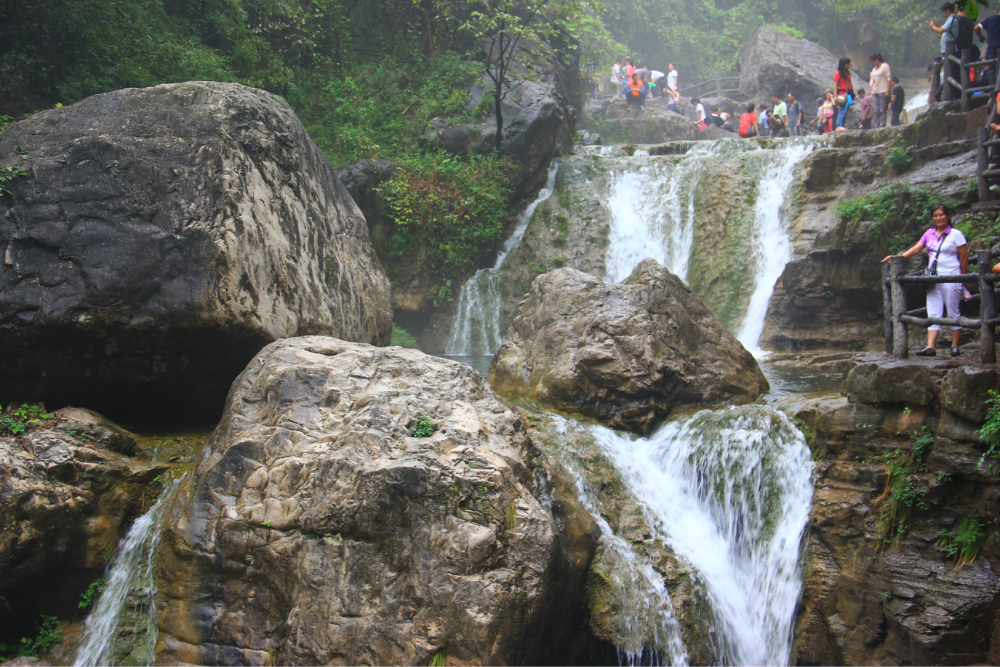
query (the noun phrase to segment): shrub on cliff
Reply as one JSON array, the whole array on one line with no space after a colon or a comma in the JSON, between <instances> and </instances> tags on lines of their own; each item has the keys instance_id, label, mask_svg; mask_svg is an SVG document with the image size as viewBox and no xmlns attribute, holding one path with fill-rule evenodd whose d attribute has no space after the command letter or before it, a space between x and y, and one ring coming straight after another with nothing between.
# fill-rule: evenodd
<instances>
[{"instance_id":1,"label":"shrub on cliff","mask_svg":"<svg viewBox=\"0 0 1000 667\"><path fill-rule=\"evenodd\" d=\"M378 251L400 260L426 253L426 265L435 278L441 279L470 273L479 268L498 245L509 209L511 163L493 156L471 156L465 160L442 152L405 158L399 162L395 175L378 189L386 204L387 214L374 230L373 239Z\"/></svg>"},{"instance_id":2,"label":"shrub on cliff","mask_svg":"<svg viewBox=\"0 0 1000 667\"><path fill-rule=\"evenodd\" d=\"M872 221L876 223L874 230L877 252L897 253L914 244L918 237L917 233L930 226L931 212L936 205L944 204L954 209L955 203L928 190L903 183L894 183L865 196L846 200L837 206L836 211L839 217L846 222Z\"/></svg>"}]
</instances>

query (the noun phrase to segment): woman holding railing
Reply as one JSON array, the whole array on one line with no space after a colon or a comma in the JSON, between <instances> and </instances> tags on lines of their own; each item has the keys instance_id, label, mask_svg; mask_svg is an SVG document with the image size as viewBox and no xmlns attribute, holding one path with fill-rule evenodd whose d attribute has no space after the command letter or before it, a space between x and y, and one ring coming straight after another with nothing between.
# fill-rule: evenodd
<instances>
[{"instance_id":1,"label":"woman holding railing","mask_svg":"<svg viewBox=\"0 0 1000 667\"><path fill-rule=\"evenodd\" d=\"M928 275L955 275L968 273L968 249L967 242L962 232L951 225L951 213L945 205L937 205L932 210L933 226L924 233L918 243L901 254L905 258L911 258L926 249L930 259ZM963 283L940 283L927 286L927 318L942 318L947 310L947 317L953 319L960 317L960 303L963 291ZM928 327L927 347L923 351L916 352L914 356L929 357L936 356L935 346L942 326L935 324ZM959 356L960 326L951 326L951 357ZM891 256L887 256L881 261L888 262Z\"/></svg>"}]
</instances>

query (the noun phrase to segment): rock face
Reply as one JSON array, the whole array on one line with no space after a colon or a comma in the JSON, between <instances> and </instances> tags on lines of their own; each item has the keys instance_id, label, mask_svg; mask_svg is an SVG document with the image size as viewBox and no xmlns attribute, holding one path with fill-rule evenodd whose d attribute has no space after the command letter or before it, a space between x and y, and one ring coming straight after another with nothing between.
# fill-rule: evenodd
<instances>
[{"instance_id":1,"label":"rock face","mask_svg":"<svg viewBox=\"0 0 1000 667\"><path fill-rule=\"evenodd\" d=\"M76 403L133 419L169 407L181 415L202 411L216 416L230 382L262 346L280 337L325 331L346 339L387 345L391 327L390 286L371 247L363 217L288 105L275 95L234 84L196 82L118 91L88 98L72 106L39 113L7 130L0 139L0 163L11 164L18 144L27 152L29 175L12 181L13 195L0 200L0 250L5 258L0 275L0 373L4 378L0 399L45 398L51 404Z\"/></svg>"},{"instance_id":2,"label":"rock face","mask_svg":"<svg viewBox=\"0 0 1000 667\"><path fill-rule=\"evenodd\" d=\"M978 463L984 450L978 435L985 391L996 386L1000 375L996 369L959 365L952 361L882 363L867 354L848 376L844 397L785 399L783 408L797 418L808 438L817 466L805 584L797 622L795 660L800 664L994 664L1000 656L997 605L1000 600L1000 578L996 573L998 545L988 538L973 561L960 567L946 548L962 525L977 522L983 531L1000 516L996 477Z\"/></svg>"},{"instance_id":3,"label":"rock face","mask_svg":"<svg viewBox=\"0 0 1000 667\"><path fill-rule=\"evenodd\" d=\"M535 279L491 366L491 383L500 392L532 398L556 408L587 413L613 426L645 433L674 410L683 407L713 407L754 401L769 387L755 360L677 277L649 258L638 265L628 279L616 285L608 285L593 276L571 268L560 269Z\"/></svg>"},{"instance_id":4,"label":"rock face","mask_svg":"<svg viewBox=\"0 0 1000 667\"><path fill-rule=\"evenodd\" d=\"M321 336L279 340L265 348L233 385L223 419L197 465L196 476L175 505L164 540L162 659L205 664L261 663L269 658L283 664L427 664L438 652L450 662L487 664L540 663L566 648L566 634L575 623L585 624L582 584L596 540L596 526L586 513L560 518L560 525L577 525L575 536L558 535L555 500L548 511L532 492L550 494L544 476L535 476L534 449L519 416L497 399L484 379L468 366L400 348L378 349ZM432 421L437 431L423 438L411 435L423 415Z\"/></svg>"},{"instance_id":5,"label":"rock face","mask_svg":"<svg viewBox=\"0 0 1000 667\"><path fill-rule=\"evenodd\" d=\"M0 503L4 509L0 514L0 596L6 603L0 605L0 638L16 640L22 636L34 636L39 615L75 616L81 593L100 575L129 522L148 507L147 487L170 466L136 461L113 450L135 450L136 442L132 435L96 414L74 408L55 412L52 420L44 420L18 437L0 436Z\"/></svg>"},{"instance_id":6,"label":"rock face","mask_svg":"<svg viewBox=\"0 0 1000 667\"><path fill-rule=\"evenodd\" d=\"M778 90L782 93L794 92L805 109L809 108L817 98L823 98L826 90L834 88L833 75L837 68L838 58L822 46L805 39L798 39L770 26L762 26L743 48L738 58L739 80L739 95L744 100L770 103L772 94ZM867 78L862 79L859 73L852 71L852 78L857 88L863 87L867 89ZM863 63L852 63L857 67Z\"/></svg>"}]
</instances>

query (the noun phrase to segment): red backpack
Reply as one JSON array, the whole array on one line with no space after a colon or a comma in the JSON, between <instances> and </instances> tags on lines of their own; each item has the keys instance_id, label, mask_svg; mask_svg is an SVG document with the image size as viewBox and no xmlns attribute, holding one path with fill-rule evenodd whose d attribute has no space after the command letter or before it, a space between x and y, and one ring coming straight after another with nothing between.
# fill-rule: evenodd
<instances>
[{"instance_id":1,"label":"red backpack","mask_svg":"<svg viewBox=\"0 0 1000 667\"><path fill-rule=\"evenodd\" d=\"M752 126L751 113L743 113L741 117L738 133L741 138L748 138L752 136Z\"/></svg>"}]
</instances>

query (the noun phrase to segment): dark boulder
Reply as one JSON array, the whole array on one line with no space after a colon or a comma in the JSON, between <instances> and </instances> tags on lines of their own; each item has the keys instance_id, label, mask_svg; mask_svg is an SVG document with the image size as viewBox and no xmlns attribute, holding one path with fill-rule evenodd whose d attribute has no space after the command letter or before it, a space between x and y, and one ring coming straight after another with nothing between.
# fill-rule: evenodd
<instances>
[{"instance_id":1,"label":"dark boulder","mask_svg":"<svg viewBox=\"0 0 1000 667\"><path fill-rule=\"evenodd\" d=\"M738 58L739 80L739 94L742 99L756 103L765 102L770 103L773 92L780 92L783 96L788 92L793 92L811 119L815 100L824 96L825 92L834 88L833 75L838 63L838 57L820 45L805 39L798 39L771 26L762 26L742 50ZM855 88L867 87L867 79L852 71ZM861 63L851 63L857 66Z\"/></svg>"},{"instance_id":2,"label":"dark boulder","mask_svg":"<svg viewBox=\"0 0 1000 667\"><path fill-rule=\"evenodd\" d=\"M275 339L305 333L331 333L346 339L387 345L391 327L390 286L372 249L364 218L287 103L270 94L233 83L191 82L109 92L23 120L0 135L0 164L12 165L19 144L27 153L29 174L11 182L12 195L0 198L0 346L0 403L12 398L44 399L51 405L76 404L132 419L217 417L230 383L258 350Z\"/></svg>"}]
</instances>

